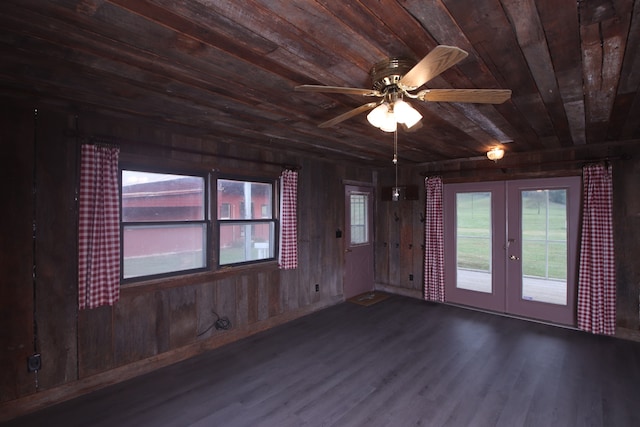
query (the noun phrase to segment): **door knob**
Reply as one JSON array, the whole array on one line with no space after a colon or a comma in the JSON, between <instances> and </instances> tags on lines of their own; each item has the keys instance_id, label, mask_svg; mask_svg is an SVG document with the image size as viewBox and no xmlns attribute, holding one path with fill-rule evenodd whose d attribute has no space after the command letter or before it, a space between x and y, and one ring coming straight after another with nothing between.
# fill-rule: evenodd
<instances>
[{"instance_id":1,"label":"door knob","mask_svg":"<svg viewBox=\"0 0 640 427\"><path fill-rule=\"evenodd\" d=\"M512 260L519 260L520 258L514 255L510 255L509 259Z\"/></svg>"}]
</instances>

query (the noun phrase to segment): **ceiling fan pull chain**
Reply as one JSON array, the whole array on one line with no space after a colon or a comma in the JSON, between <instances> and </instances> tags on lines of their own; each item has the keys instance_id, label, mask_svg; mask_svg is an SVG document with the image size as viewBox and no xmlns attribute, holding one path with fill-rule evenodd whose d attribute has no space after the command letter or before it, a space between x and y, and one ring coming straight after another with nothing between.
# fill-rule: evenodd
<instances>
[{"instance_id":1,"label":"ceiling fan pull chain","mask_svg":"<svg viewBox=\"0 0 640 427\"><path fill-rule=\"evenodd\" d=\"M398 181L398 168L397 145L397 141L398 133L397 128L394 132L394 151L393 162L395 166L395 185L392 190L392 200L394 201L398 201L400 196L399 192Z\"/></svg>"}]
</instances>

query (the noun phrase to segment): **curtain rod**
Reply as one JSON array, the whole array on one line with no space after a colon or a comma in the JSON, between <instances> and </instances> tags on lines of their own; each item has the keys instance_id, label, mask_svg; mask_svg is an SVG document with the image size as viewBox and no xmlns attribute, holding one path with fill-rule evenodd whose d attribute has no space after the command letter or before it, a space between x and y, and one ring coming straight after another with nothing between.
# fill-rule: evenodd
<instances>
[{"instance_id":1,"label":"curtain rod","mask_svg":"<svg viewBox=\"0 0 640 427\"><path fill-rule=\"evenodd\" d=\"M66 130L66 136L79 138L86 140L88 144L112 146L118 146L124 143L125 145L140 146L147 147L159 150L168 150L191 154L208 156L222 159L233 160L251 163L278 166L284 169L297 170L303 169L300 165L291 164L247 159L236 156L217 154L194 149L175 147L169 147L158 144L129 140L115 137L93 136L88 136L72 130Z\"/></svg>"},{"instance_id":2,"label":"curtain rod","mask_svg":"<svg viewBox=\"0 0 640 427\"><path fill-rule=\"evenodd\" d=\"M510 169L526 169L534 166L555 165L560 165L578 163L582 163L583 165L600 162L606 162L614 160L627 160L632 159L630 155L622 154L624 155L602 157L593 159L576 159L566 160L548 161L536 164L521 164L501 166L462 169L454 170L421 172L419 176L426 176L452 174L467 172L484 171L500 171L505 173Z\"/></svg>"}]
</instances>

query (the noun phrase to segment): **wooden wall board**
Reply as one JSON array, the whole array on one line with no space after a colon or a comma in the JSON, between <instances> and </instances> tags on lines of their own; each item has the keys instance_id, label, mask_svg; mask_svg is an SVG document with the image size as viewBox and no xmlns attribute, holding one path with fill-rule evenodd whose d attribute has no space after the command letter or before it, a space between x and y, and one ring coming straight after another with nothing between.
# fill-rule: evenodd
<instances>
[{"instance_id":1,"label":"wooden wall board","mask_svg":"<svg viewBox=\"0 0 640 427\"><path fill-rule=\"evenodd\" d=\"M161 293L151 293L132 296L123 295L115 306L113 338L114 344L114 365L119 366L127 364L156 355L159 351L159 347L165 347L164 343L168 343L168 319L164 320L167 314L164 306L169 303L163 299Z\"/></svg>"},{"instance_id":2,"label":"wooden wall board","mask_svg":"<svg viewBox=\"0 0 640 427\"><path fill-rule=\"evenodd\" d=\"M77 315L78 311L77 274L77 219L76 192L77 184L76 141L65 136L63 131L68 125L67 115L39 109L36 125L35 192L36 196L35 253L36 264L34 290L35 295L38 351L42 354L42 368L38 375L40 389L54 387L70 378L78 378L77 341Z\"/></svg>"},{"instance_id":3,"label":"wooden wall board","mask_svg":"<svg viewBox=\"0 0 640 427\"><path fill-rule=\"evenodd\" d=\"M4 167L0 168L0 192L3 202L0 247L0 269L3 279L0 288L0 302L3 306L1 317L4 327L0 328L0 362L5 380L0 383L0 394L3 400L15 399L26 394L35 392L35 376L26 370L27 357L34 353L34 322L33 263L34 259L33 246L33 219L34 203L33 199L34 149L34 110L8 103L0 103L0 146L3 151L3 159Z\"/></svg>"},{"instance_id":4,"label":"wooden wall board","mask_svg":"<svg viewBox=\"0 0 640 427\"><path fill-rule=\"evenodd\" d=\"M640 180L640 144L632 147L619 147L630 157L626 160L612 162L613 176L614 232L616 268L617 298L617 325L633 331L640 332L640 268L634 254L640 249L640 198L637 197Z\"/></svg>"},{"instance_id":5,"label":"wooden wall board","mask_svg":"<svg viewBox=\"0 0 640 427\"><path fill-rule=\"evenodd\" d=\"M175 349L187 345L194 341L197 333L197 311L196 296L197 294L195 285L184 288L174 288L166 291L168 295L169 305L168 303L169 317L168 325L169 333L169 349Z\"/></svg>"},{"instance_id":6,"label":"wooden wall board","mask_svg":"<svg viewBox=\"0 0 640 427\"><path fill-rule=\"evenodd\" d=\"M113 307L109 306L103 306L89 310L82 310L78 312L78 333L77 337L78 343L77 347L78 355L78 378L86 378L91 376L108 370L115 366L114 357L115 357L114 340L114 327L113 323L114 319Z\"/></svg>"}]
</instances>

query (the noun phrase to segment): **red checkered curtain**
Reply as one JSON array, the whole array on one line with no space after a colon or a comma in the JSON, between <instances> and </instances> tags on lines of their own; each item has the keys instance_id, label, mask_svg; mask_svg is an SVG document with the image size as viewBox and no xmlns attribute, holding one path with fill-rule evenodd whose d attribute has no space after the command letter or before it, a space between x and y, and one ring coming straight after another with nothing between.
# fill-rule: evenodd
<instances>
[{"instance_id":1,"label":"red checkered curtain","mask_svg":"<svg viewBox=\"0 0 640 427\"><path fill-rule=\"evenodd\" d=\"M92 145L81 145L81 152L79 210L79 231L78 235L79 257L78 263L79 309L89 309L104 305L112 305L119 299L120 285L120 244L119 221L119 191L118 168L119 149L115 147L108 147Z\"/></svg>"},{"instance_id":2,"label":"red checkered curtain","mask_svg":"<svg viewBox=\"0 0 640 427\"><path fill-rule=\"evenodd\" d=\"M445 298L444 269L444 240L443 217L443 186L441 177L426 177L425 182L425 247L424 270L424 300L444 302Z\"/></svg>"},{"instance_id":3,"label":"red checkered curtain","mask_svg":"<svg viewBox=\"0 0 640 427\"><path fill-rule=\"evenodd\" d=\"M583 193L582 228L578 286L578 327L583 330L598 334L613 335L615 331L616 311L616 289L612 219L612 185L611 166L598 165L588 165L583 168Z\"/></svg>"},{"instance_id":4,"label":"red checkered curtain","mask_svg":"<svg viewBox=\"0 0 640 427\"><path fill-rule=\"evenodd\" d=\"M293 170L284 170L281 175L280 180L281 189L280 212L280 221L281 229L280 234L279 257L279 267L282 269L296 269L298 265L297 234L297 192L298 172Z\"/></svg>"}]
</instances>

